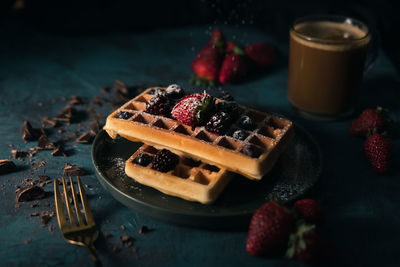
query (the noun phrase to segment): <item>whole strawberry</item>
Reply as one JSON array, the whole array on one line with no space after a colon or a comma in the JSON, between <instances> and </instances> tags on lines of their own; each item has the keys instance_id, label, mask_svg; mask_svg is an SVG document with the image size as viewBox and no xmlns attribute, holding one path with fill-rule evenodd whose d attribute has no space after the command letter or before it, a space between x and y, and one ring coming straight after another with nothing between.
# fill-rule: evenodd
<instances>
[{"instance_id":1,"label":"whole strawberry","mask_svg":"<svg viewBox=\"0 0 400 267\"><path fill-rule=\"evenodd\" d=\"M321 205L316 201L312 199L301 199L303 200L299 200L294 203L293 208L297 215L298 215L299 219L303 219L306 222L311 224L320 225L324 223L325 217L323 209Z\"/></svg>"},{"instance_id":2,"label":"whole strawberry","mask_svg":"<svg viewBox=\"0 0 400 267\"><path fill-rule=\"evenodd\" d=\"M358 118L351 123L350 129L350 133L355 136L364 137L369 133L374 131L374 128L377 133L381 133L385 130L389 123L387 116L387 110L379 106L375 109L366 109L360 114Z\"/></svg>"},{"instance_id":3,"label":"whole strawberry","mask_svg":"<svg viewBox=\"0 0 400 267\"><path fill-rule=\"evenodd\" d=\"M335 253L335 247L331 241L324 235L320 233L317 229L315 225L311 224L300 224L296 232L291 234L289 240L288 249L286 253L286 257L299 261L307 263L322 263L330 261L333 257Z\"/></svg>"},{"instance_id":4,"label":"whole strawberry","mask_svg":"<svg viewBox=\"0 0 400 267\"><path fill-rule=\"evenodd\" d=\"M215 99L208 94L204 93L202 94L193 94L180 99L178 103L174 106L171 112L172 117L178 120L187 125L192 126L198 125L202 124L207 121L207 120L210 115L211 111L214 107L215 103Z\"/></svg>"},{"instance_id":5,"label":"whole strawberry","mask_svg":"<svg viewBox=\"0 0 400 267\"><path fill-rule=\"evenodd\" d=\"M285 208L274 202L267 202L258 209L253 215L250 224L246 245L246 249L249 254L253 256L265 256L273 253L285 247L287 244L289 236L293 229L294 225L294 218Z\"/></svg>"},{"instance_id":6,"label":"whole strawberry","mask_svg":"<svg viewBox=\"0 0 400 267\"><path fill-rule=\"evenodd\" d=\"M249 70L248 60L244 53L243 49L236 45L232 49L232 53L228 53L223 61L219 75L219 83L224 84L239 81L248 74Z\"/></svg>"},{"instance_id":7,"label":"whole strawberry","mask_svg":"<svg viewBox=\"0 0 400 267\"><path fill-rule=\"evenodd\" d=\"M245 47L245 51L250 60L258 67L262 69L266 69L270 67L271 66L275 59L275 54L276 54L275 50L272 46L265 42L256 42Z\"/></svg>"},{"instance_id":8,"label":"whole strawberry","mask_svg":"<svg viewBox=\"0 0 400 267\"><path fill-rule=\"evenodd\" d=\"M364 143L364 152L374 171L375 172L381 174L386 173L389 169L391 157L392 152L393 148L392 140L390 138L386 137L382 134L377 133L373 134L366 139Z\"/></svg>"},{"instance_id":9,"label":"whole strawberry","mask_svg":"<svg viewBox=\"0 0 400 267\"><path fill-rule=\"evenodd\" d=\"M191 82L200 85L213 85L218 79L219 71L224 57L225 49L225 38L222 32L217 28L212 34L209 43L201 49L201 50L194 58L192 62L191 67L195 74L195 76L191 78Z\"/></svg>"}]
</instances>

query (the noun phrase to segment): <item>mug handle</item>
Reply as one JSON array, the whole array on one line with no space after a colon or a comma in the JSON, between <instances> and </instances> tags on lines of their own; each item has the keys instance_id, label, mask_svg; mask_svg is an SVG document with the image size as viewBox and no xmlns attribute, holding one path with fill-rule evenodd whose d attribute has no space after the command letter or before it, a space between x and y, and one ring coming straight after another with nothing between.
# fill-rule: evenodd
<instances>
[{"instance_id":1,"label":"mug handle","mask_svg":"<svg viewBox=\"0 0 400 267\"><path fill-rule=\"evenodd\" d=\"M364 74L368 72L373 66L376 61L377 58L379 53L379 45L377 36L376 32L373 32L372 35L370 43L368 45L366 57L364 67Z\"/></svg>"}]
</instances>

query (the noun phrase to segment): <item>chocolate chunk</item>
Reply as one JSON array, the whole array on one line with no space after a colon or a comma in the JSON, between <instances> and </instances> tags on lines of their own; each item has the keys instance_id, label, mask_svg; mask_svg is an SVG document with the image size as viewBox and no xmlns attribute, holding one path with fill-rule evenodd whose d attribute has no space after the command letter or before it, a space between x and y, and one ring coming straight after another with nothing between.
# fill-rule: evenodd
<instances>
[{"instance_id":1,"label":"chocolate chunk","mask_svg":"<svg viewBox=\"0 0 400 267\"><path fill-rule=\"evenodd\" d=\"M46 181L50 180L50 177L46 175L38 175L38 178L42 181Z\"/></svg>"},{"instance_id":2,"label":"chocolate chunk","mask_svg":"<svg viewBox=\"0 0 400 267\"><path fill-rule=\"evenodd\" d=\"M80 105L84 103L82 99L79 97L75 95L73 95L72 94L71 99L68 103L70 105Z\"/></svg>"},{"instance_id":3,"label":"chocolate chunk","mask_svg":"<svg viewBox=\"0 0 400 267\"><path fill-rule=\"evenodd\" d=\"M59 124L57 120L48 118L49 117L43 117L42 120L42 127L46 127L44 128L51 127L55 127L59 126Z\"/></svg>"},{"instance_id":4,"label":"chocolate chunk","mask_svg":"<svg viewBox=\"0 0 400 267\"><path fill-rule=\"evenodd\" d=\"M94 96L92 101L92 105L93 104L97 105L102 106L103 102L104 104L104 100L103 98L98 96Z\"/></svg>"},{"instance_id":5,"label":"chocolate chunk","mask_svg":"<svg viewBox=\"0 0 400 267\"><path fill-rule=\"evenodd\" d=\"M147 227L148 226L143 225L139 230L139 234L145 234L151 231L152 230Z\"/></svg>"},{"instance_id":6,"label":"chocolate chunk","mask_svg":"<svg viewBox=\"0 0 400 267\"><path fill-rule=\"evenodd\" d=\"M110 92L110 88L108 86L104 86L100 88L100 91L104 94L108 94Z\"/></svg>"},{"instance_id":7,"label":"chocolate chunk","mask_svg":"<svg viewBox=\"0 0 400 267\"><path fill-rule=\"evenodd\" d=\"M72 105L68 105L62 109L59 114L59 115L54 118L54 120L64 122L68 124L72 123L74 120L77 113L76 109L71 106Z\"/></svg>"},{"instance_id":8,"label":"chocolate chunk","mask_svg":"<svg viewBox=\"0 0 400 267\"><path fill-rule=\"evenodd\" d=\"M45 198L46 194L46 192L40 187L34 186L30 186L25 188L17 190L17 194L16 198L17 202L25 202L29 201L38 200Z\"/></svg>"},{"instance_id":9,"label":"chocolate chunk","mask_svg":"<svg viewBox=\"0 0 400 267\"><path fill-rule=\"evenodd\" d=\"M0 160L0 175L12 172L16 170L17 168L15 164L10 160Z\"/></svg>"},{"instance_id":10,"label":"chocolate chunk","mask_svg":"<svg viewBox=\"0 0 400 267\"><path fill-rule=\"evenodd\" d=\"M93 120L95 121L90 122L89 125L90 128L92 133L95 134L96 134L101 130L102 126L99 122L98 120Z\"/></svg>"},{"instance_id":11,"label":"chocolate chunk","mask_svg":"<svg viewBox=\"0 0 400 267\"><path fill-rule=\"evenodd\" d=\"M57 145L51 153L52 156L62 156L67 157L67 154L66 154L62 145L58 145L58 147Z\"/></svg>"},{"instance_id":12,"label":"chocolate chunk","mask_svg":"<svg viewBox=\"0 0 400 267\"><path fill-rule=\"evenodd\" d=\"M40 150L51 150L55 148L55 145L51 142L48 139L47 135L43 132L38 141L37 149Z\"/></svg>"},{"instance_id":13,"label":"chocolate chunk","mask_svg":"<svg viewBox=\"0 0 400 267\"><path fill-rule=\"evenodd\" d=\"M18 150L14 149L16 150L11 150L11 153L14 159L19 159L27 156L30 154L27 152Z\"/></svg>"},{"instance_id":14,"label":"chocolate chunk","mask_svg":"<svg viewBox=\"0 0 400 267\"><path fill-rule=\"evenodd\" d=\"M85 171L84 170L79 168L74 165L67 163L65 164L63 175L66 176L80 176L85 175Z\"/></svg>"},{"instance_id":15,"label":"chocolate chunk","mask_svg":"<svg viewBox=\"0 0 400 267\"><path fill-rule=\"evenodd\" d=\"M92 132L90 131L86 131L88 132L85 132L76 139L75 142L85 144L91 143L93 139L94 136Z\"/></svg>"},{"instance_id":16,"label":"chocolate chunk","mask_svg":"<svg viewBox=\"0 0 400 267\"><path fill-rule=\"evenodd\" d=\"M114 83L113 90L115 95L119 100L126 101L130 99L129 94L129 92L125 83L121 82L123 81L116 80Z\"/></svg>"},{"instance_id":17,"label":"chocolate chunk","mask_svg":"<svg viewBox=\"0 0 400 267\"><path fill-rule=\"evenodd\" d=\"M33 141L38 139L40 135L40 131L38 129L34 129L28 121L24 121L24 124L21 130L22 132L22 139L23 139L27 141Z\"/></svg>"},{"instance_id":18,"label":"chocolate chunk","mask_svg":"<svg viewBox=\"0 0 400 267\"><path fill-rule=\"evenodd\" d=\"M104 231L103 234L105 238L108 238L113 237L111 236L113 235L108 232Z\"/></svg>"}]
</instances>

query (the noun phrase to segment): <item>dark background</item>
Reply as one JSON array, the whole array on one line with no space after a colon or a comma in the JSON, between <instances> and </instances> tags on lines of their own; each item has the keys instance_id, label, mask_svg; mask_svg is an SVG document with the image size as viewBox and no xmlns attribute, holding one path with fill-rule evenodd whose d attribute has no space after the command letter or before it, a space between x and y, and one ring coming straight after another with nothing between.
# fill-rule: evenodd
<instances>
[{"instance_id":1,"label":"dark background","mask_svg":"<svg viewBox=\"0 0 400 267\"><path fill-rule=\"evenodd\" d=\"M27 32L43 31L58 34L85 35L119 31L127 32L148 31L155 29L196 25L227 25L255 27L265 32L280 41L286 42L288 35L289 24L296 18L305 15L318 13L331 14L339 14L354 17L364 21L371 27L379 38L379 43L399 70L400 63L400 54L398 50L396 40L400 23L399 8L399 1L382 0L378 1L308 1L288 0L270 1L242 0L185 1L171 0L167 1L153 0L138 1L122 0L83 0L79 1L21 0L3 0L0 4L0 31L3 31L3 38L20 38L23 42L23 35Z\"/></svg>"}]
</instances>

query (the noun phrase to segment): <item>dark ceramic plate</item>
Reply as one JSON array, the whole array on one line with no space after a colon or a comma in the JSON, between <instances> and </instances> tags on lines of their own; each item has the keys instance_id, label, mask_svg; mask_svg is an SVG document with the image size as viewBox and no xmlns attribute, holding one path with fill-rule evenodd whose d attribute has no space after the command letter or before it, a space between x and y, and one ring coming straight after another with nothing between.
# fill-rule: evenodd
<instances>
[{"instance_id":1,"label":"dark ceramic plate","mask_svg":"<svg viewBox=\"0 0 400 267\"><path fill-rule=\"evenodd\" d=\"M310 134L299 126L295 126L295 137L281 156L274 168L260 182L252 181L239 175L234 176L231 182L215 202L209 206L166 195L152 188L140 184L125 175L124 170L125 161L140 147L142 143L134 143L121 138L112 140L104 130L98 134L93 144L92 151L92 159L97 177L104 188L117 200L131 209L157 219L188 226L211 228L219 228L238 227L248 225L250 216L260 205L269 200L271 196L283 203L291 201L299 197L314 185L320 175L322 164L322 157L319 147Z\"/></svg>"}]
</instances>

